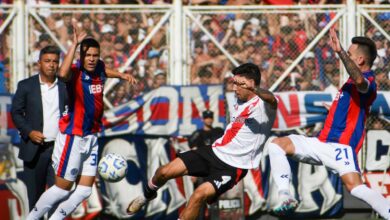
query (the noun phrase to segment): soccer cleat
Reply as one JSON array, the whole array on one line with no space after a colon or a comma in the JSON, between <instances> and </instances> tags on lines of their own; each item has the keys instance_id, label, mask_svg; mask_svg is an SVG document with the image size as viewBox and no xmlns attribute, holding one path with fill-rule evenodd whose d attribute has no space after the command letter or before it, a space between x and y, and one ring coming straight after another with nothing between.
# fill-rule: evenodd
<instances>
[{"instance_id":1,"label":"soccer cleat","mask_svg":"<svg viewBox=\"0 0 390 220\"><path fill-rule=\"evenodd\" d=\"M142 208L146 203L147 202L152 200L157 197L157 192L155 191L151 192L149 192L148 195L149 198L146 198L146 197L142 195L137 197L132 201L130 203L127 209L127 214L132 215L133 215L142 209Z\"/></svg>"},{"instance_id":2,"label":"soccer cleat","mask_svg":"<svg viewBox=\"0 0 390 220\"><path fill-rule=\"evenodd\" d=\"M297 200L294 198L288 195L288 196L285 195L283 199L273 208L273 212L277 215L279 216L283 216L287 215L291 213L297 208L298 204Z\"/></svg>"},{"instance_id":3,"label":"soccer cleat","mask_svg":"<svg viewBox=\"0 0 390 220\"><path fill-rule=\"evenodd\" d=\"M132 215L136 213L140 210L141 210L144 205L145 205L148 200L143 196L138 196L132 201L130 203L127 209L127 213L130 215Z\"/></svg>"}]
</instances>

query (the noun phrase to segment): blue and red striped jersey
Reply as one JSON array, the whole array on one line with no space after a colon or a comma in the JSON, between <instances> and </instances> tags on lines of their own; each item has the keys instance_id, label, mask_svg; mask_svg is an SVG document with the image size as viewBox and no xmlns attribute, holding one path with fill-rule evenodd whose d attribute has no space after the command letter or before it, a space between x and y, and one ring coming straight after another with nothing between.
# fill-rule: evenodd
<instances>
[{"instance_id":1,"label":"blue and red striped jersey","mask_svg":"<svg viewBox=\"0 0 390 220\"><path fill-rule=\"evenodd\" d=\"M103 61L99 60L96 68L94 72L90 73L83 69L79 61L71 66L72 78L67 82L68 102L68 108L61 118L59 123L61 132L67 134L71 134L80 136L84 136L96 133L100 131L102 122L101 121L104 109L103 98L103 92L104 84L106 79L105 66Z\"/></svg>"},{"instance_id":2,"label":"blue and red striped jersey","mask_svg":"<svg viewBox=\"0 0 390 220\"><path fill-rule=\"evenodd\" d=\"M369 113L370 107L376 98L377 92L377 86L375 82L375 77L373 71L368 71L363 73L363 75L369 82L369 87L366 93L359 92L357 87L351 77L347 81L338 92L332 104L325 122L324 128L320 132L318 136L318 140L325 142L334 142L351 146L357 154L360 149L364 140L365 132L364 128L366 119Z\"/></svg>"}]
</instances>

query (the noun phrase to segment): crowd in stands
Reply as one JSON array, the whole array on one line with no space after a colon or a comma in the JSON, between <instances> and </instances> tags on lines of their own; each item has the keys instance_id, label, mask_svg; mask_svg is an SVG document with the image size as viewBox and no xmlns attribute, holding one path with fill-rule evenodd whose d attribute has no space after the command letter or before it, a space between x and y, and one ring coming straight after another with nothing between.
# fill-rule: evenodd
<instances>
[{"instance_id":1,"label":"crowd in stands","mask_svg":"<svg viewBox=\"0 0 390 220\"><path fill-rule=\"evenodd\" d=\"M263 14L207 15L199 18L204 26L215 39L240 63L249 61L258 65L262 73L262 86L270 88L283 73L303 51L319 32L324 28L335 14L329 13L317 14L302 13L298 14L281 15ZM315 90L336 92L340 83L340 64L328 42L328 35L324 35L318 42L312 50L305 54L304 58L298 63L288 77L279 84L276 91L300 91ZM229 71L232 67L232 62L216 46L203 31L194 25L192 29L193 49L191 71L191 83L208 84L229 82ZM377 45L379 55L374 67L377 72L381 74L378 78L379 89L390 87L388 83L390 46L390 42L377 30L373 26L369 26L365 34L372 38ZM390 32L390 20L384 14L380 14L375 18L386 30Z\"/></svg>"},{"instance_id":2,"label":"crowd in stands","mask_svg":"<svg viewBox=\"0 0 390 220\"><path fill-rule=\"evenodd\" d=\"M283 5L306 4L345 4L347 0L182 0L183 5ZM141 4L172 4L173 0L27 0L27 3L34 3L38 2L46 4L48 3L51 4ZM369 4L373 3L378 4L384 4L390 2L387 0L358 0L355 2L362 4ZM15 1L11 0L0 0L0 4L11 4Z\"/></svg>"},{"instance_id":3,"label":"crowd in stands","mask_svg":"<svg viewBox=\"0 0 390 220\"><path fill-rule=\"evenodd\" d=\"M348 0L182 0L182 5L283 5L306 4L345 4ZM39 2L39 4L103 4L160 4L172 4L174 0L27 0L27 4L34 4ZM389 3L389 0L356 0L357 3L362 4L384 4ZM0 0L0 4L12 4L15 0Z\"/></svg>"},{"instance_id":4,"label":"crowd in stands","mask_svg":"<svg viewBox=\"0 0 390 220\"><path fill-rule=\"evenodd\" d=\"M236 14L196 14L196 17L208 31L219 43L238 63L253 62L261 68L262 76L262 86L268 87L272 86L288 67L335 15L335 13L311 13L306 10L301 13L277 14L252 14L248 13ZM163 12L144 13L140 12L128 12L122 13L118 17L118 12L108 13L98 10L63 13L53 12L49 10L39 10L38 13L61 44L66 48L70 45L72 34L72 23L76 23L79 28L84 30L100 42L102 58L110 68L122 68L126 62L162 17ZM167 83L167 79L169 59L169 42L168 27L166 23L157 33L130 65L125 68L125 72L136 76L140 83L138 87L133 89L125 85L119 84L113 89L109 97L114 105L118 105L155 88L159 85ZM278 86L276 91L296 91L315 90L335 92L340 84L340 66L334 52L328 44L328 38L326 34L304 57ZM230 71L233 67L232 62L209 37L192 21L190 27L190 59L188 60L190 84L225 84L227 90L231 90L232 84ZM377 30L372 26L367 26L366 35L372 38L377 44L379 57L376 62L377 81L380 89L390 88L389 81L390 42ZM31 31L29 38L30 52L29 60L32 71L37 68L35 63L38 57L40 49L49 44L54 44L53 40L35 19L30 19L29 23ZM277 2L287 4L333 4L346 3L342 0L285 0L281 1L263 0L184 0L182 4L273 4ZM166 0L76 0L28 0L26 4L72 4L76 3L85 4L145 4L172 3ZM3 46L0 53L0 73L4 76L9 76L9 60L6 56L9 52L9 47ZM390 33L390 13L380 13L374 17L386 31ZM9 86L9 77L3 77L4 82L0 81L5 89ZM360 3L382 3L386 1L360 1ZM6 42L3 33L0 37L1 42ZM10 0L6 1L1 1L5 3L12 3Z\"/></svg>"}]
</instances>

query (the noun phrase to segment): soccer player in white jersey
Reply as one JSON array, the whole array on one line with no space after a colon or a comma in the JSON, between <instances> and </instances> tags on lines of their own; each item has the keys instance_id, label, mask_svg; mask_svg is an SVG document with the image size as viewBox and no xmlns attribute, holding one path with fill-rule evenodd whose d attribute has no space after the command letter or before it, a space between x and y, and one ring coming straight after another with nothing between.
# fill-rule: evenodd
<instances>
[{"instance_id":1,"label":"soccer player in white jersey","mask_svg":"<svg viewBox=\"0 0 390 220\"><path fill-rule=\"evenodd\" d=\"M199 209L207 202L212 203L223 193L230 189L245 176L248 170L258 168L263 147L270 133L276 115L277 103L276 99L271 92L259 88L261 77L259 69L255 64L247 63L236 68L232 71L234 75L234 89L236 97L236 101L230 122L226 128L223 136L215 141L211 147L201 148L180 153L176 159L158 169L154 175L144 187L144 192L130 203L127 210L129 214L134 214L140 210L149 201L153 199L157 196L157 190L167 182L168 180L186 175L200 177L204 177L205 182L198 187L191 196L186 208L180 213L180 220L196 219L199 213Z\"/></svg>"}]
</instances>

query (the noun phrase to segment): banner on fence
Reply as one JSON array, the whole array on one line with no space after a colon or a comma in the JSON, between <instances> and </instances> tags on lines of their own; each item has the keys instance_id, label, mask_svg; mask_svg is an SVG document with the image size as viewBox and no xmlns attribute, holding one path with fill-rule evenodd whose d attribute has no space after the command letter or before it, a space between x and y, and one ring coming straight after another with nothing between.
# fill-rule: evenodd
<instances>
[{"instance_id":1,"label":"banner on fence","mask_svg":"<svg viewBox=\"0 0 390 220\"><path fill-rule=\"evenodd\" d=\"M142 192L142 187L153 174L159 166L163 165L176 158L176 151L188 149L185 142L179 142L175 139L159 138L149 138L138 136L121 135L110 137L100 138L99 143L102 150L101 156L110 153L120 154L128 160L129 168L126 178L116 183L101 182L101 190L104 201L104 213L119 218L126 217L126 210L128 203ZM292 186L293 192L301 200L294 217L330 217L340 213L343 205L342 198L342 186L340 178L335 174L329 172L322 166L315 166L291 161L293 176ZM257 170L251 170L243 180L244 203L243 207L246 217L261 213L266 214L268 204L271 208L278 200L278 192L270 177L270 167L267 148L265 148L261 164ZM128 219L177 219L179 211L185 204L195 189L190 178L186 177L168 181L161 189L156 199L151 202L140 213ZM231 203L222 205L230 207ZM235 201L237 206L239 201Z\"/></svg>"},{"instance_id":2,"label":"banner on fence","mask_svg":"<svg viewBox=\"0 0 390 220\"><path fill-rule=\"evenodd\" d=\"M225 103L228 102L228 109L231 109L234 97L232 94L224 94L221 85L214 85L212 86L175 86L163 87L141 96L134 100L105 112L105 127L104 136L116 135L128 133L152 135L183 136L190 135L193 131L202 127L201 112L206 109L214 111L215 117L214 126L223 127L225 123ZM306 92L287 92L275 93L279 100L277 116L273 128L275 130L286 130L313 125L316 123L324 121L328 112L324 105L331 103L335 94L320 92L304 91ZM371 114L377 115L386 120L390 121L390 92L380 92L371 109Z\"/></svg>"}]
</instances>

